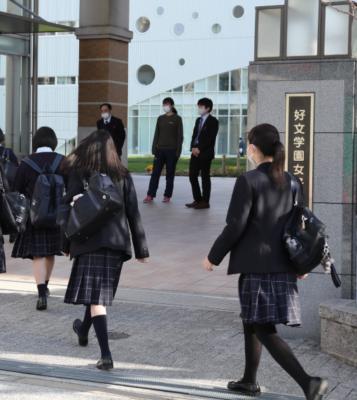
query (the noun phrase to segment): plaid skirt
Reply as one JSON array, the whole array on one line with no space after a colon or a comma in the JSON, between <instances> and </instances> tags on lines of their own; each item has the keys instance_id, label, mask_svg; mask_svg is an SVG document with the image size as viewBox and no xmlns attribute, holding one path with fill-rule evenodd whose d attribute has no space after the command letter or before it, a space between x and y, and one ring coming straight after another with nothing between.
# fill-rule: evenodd
<instances>
[{"instance_id":1,"label":"plaid skirt","mask_svg":"<svg viewBox=\"0 0 357 400\"><path fill-rule=\"evenodd\" d=\"M95 305L102 305L111 306L116 293L119 282L121 272L124 259L124 252L105 248L90 253L81 255L74 259L71 273L64 301L66 303L72 304Z\"/></svg>"},{"instance_id":2,"label":"plaid skirt","mask_svg":"<svg viewBox=\"0 0 357 400\"><path fill-rule=\"evenodd\" d=\"M297 283L297 273L276 273L274 274L242 274L239 279L239 295L241 306L241 316L244 323L249 324L254 323L263 324L267 323L278 324L283 324L296 327L301 326L301 314Z\"/></svg>"},{"instance_id":3,"label":"plaid skirt","mask_svg":"<svg viewBox=\"0 0 357 400\"><path fill-rule=\"evenodd\" d=\"M28 219L25 232L18 234L13 248L12 255L13 258L33 259L35 257L49 257L57 255L62 257L61 248L61 232L59 227L54 229L41 227L34 227L31 223L30 219Z\"/></svg>"}]
</instances>

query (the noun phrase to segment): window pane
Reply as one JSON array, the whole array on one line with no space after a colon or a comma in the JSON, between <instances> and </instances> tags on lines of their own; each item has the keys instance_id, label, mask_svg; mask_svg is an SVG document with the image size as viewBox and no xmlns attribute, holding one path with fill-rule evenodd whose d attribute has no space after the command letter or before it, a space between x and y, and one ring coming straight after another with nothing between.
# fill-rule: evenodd
<instances>
[{"instance_id":1,"label":"window pane","mask_svg":"<svg viewBox=\"0 0 357 400\"><path fill-rule=\"evenodd\" d=\"M324 55L347 55L349 48L349 15L344 14L330 7L325 7L326 9L325 41L325 46ZM339 5L338 8L342 11L349 12L351 6L347 5Z\"/></svg>"},{"instance_id":2,"label":"window pane","mask_svg":"<svg viewBox=\"0 0 357 400\"><path fill-rule=\"evenodd\" d=\"M195 88L196 88L196 92L205 92L206 90L206 79L201 79L203 80L196 81Z\"/></svg>"},{"instance_id":3,"label":"window pane","mask_svg":"<svg viewBox=\"0 0 357 400\"><path fill-rule=\"evenodd\" d=\"M150 110L150 114L152 118L153 117L156 119L160 115L164 113L163 108L162 106L151 106Z\"/></svg>"},{"instance_id":4,"label":"window pane","mask_svg":"<svg viewBox=\"0 0 357 400\"><path fill-rule=\"evenodd\" d=\"M137 117L139 112L138 113L138 109L136 108L133 108L129 109L129 116Z\"/></svg>"},{"instance_id":5,"label":"window pane","mask_svg":"<svg viewBox=\"0 0 357 400\"><path fill-rule=\"evenodd\" d=\"M179 86L181 87L178 87L174 89L173 88L173 92L177 92L182 93L183 91L183 86Z\"/></svg>"},{"instance_id":6,"label":"window pane","mask_svg":"<svg viewBox=\"0 0 357 400\"><path fill-rule=\"evenodd\" d=\"M240 91L241 89L241 71L242 70L239 69L231 71L231 91Z\"/></svg>"},{"instance_id":7,"label":"window pane","mask_svg":"<svg viewBox=\"0 0 357 400\"><path fill-rule=\"evenodd\" d=\"M57 80L57 84L66 84L67 82L67 78L63 77L58 77Z\"/></svg>"},{"instance_id":8,"label":"window pane","mask_svg":"<svg viewBox=\"0 0 357 400\"><path fill-rule=\"evenodd\" d=\"M76 77L69 77L68 79L68 83L71 84L76 84Z\"/></svg>"},{"instance_id":9,"label":"window pane","mask_svg":"<svg viewBox=\"0 0 357 400\"><path fill-rule=\"evenodd\" d=\"M220 76L219 77L219 91L229 91L229 72L218 75Z\"/></svg>"},{"instance_id":10,"label":"window pane","mask_svg":"<svg viewBox=\"0 0 357 400\"><path fill-rule=\"evenodd\" d=\"M140 106L140 114L139 112L140 117L147 116L149 116L149 106Z\"/></svg>"},{"instance_id":11,"label":"window pane","mask_svg":"<svg viewBox=\"0 0 357 400\"><path fill-rule=\"evenodd\" d=\"M240 105L231 105L230 108L230 114L233 115L239 116L240 114Z\"/></svg>"},{"instance_id":12,"label":"window pane","mask_svg":"<svg viewBox=\"0 0 357 400\"><path fill-rule=\"evenodd\" d=\"M212 76L208 78L208 91L217 91L217 75L213 76Z\"/></svg>"},{"instance_id":13,"label":"window pane","mask_svg":"<svg viewBox=\"0 0 357 400\"><path fill-rule=\"evenodd\" d=\"M195 83L193 82L190 83L185 85L184 88L185 92L194 92L195 88Z\"/></svg>"},{"instance_id":14,"label":"window pane","mask_svg":"<svg viewBox=\"0 0 357 400\"><path fill-rule=\"evenodd\" d=\"M129 125L128 129L129 133L129 140L128 147L129 145L128 152L130 154L138 154L138 118L129 118Z\"/></svg>"},{"instance_id":15,"label":"window pane","mask_svg":"<svg viewBox=\"0 0 357 400\"><path fill-rule=\"evenodd\" d=\"M141 116L139 125L140 127L140 153L145 155L147 154L151 154L151 147L149 134L150 126L149 124L150 118L142 118Z\"/></svg>"},{"instance_id":16,"label":"window pane","mask_svg":"<svg viewBox=\"0 0 357 400\"><path fill-rule=\"evenodd\" d=\"M228 117L219 117L219 132L217 136L217 154L222 155L227 155L228 145Z\"/></svg>"},{"instance_id":17,"label":"window pane","mask_svg":"<svg viewBox=\"0 0 357 400\"><path fill-rule=\"evenodd\" d=\"M258 33L257 58L274 58L280 56L281 42L281 19L282 9L265 9L259 10L258 19Z\"/></svg>"},{"instance_id":18,"label":"window pane","mask_svg":"<svg viewBox=\"0 0 357 400\"><path fill-rule=\"evenodd\" d=\"M45 78L43 77L39 77L38 80L38 84L40 85L44 85L45 83Z\"/></svg>"},{"instance_id":19,"label":"window pane","mask_svg":"<svg viewBox=\"0 0 357 400\"><path fill-rule=\"evenodd\" d=\"M231 117L230 120L230 138L229 155L237 155L238 153L239 144L240 132L240 118L238 117Z\"/></svg>"},{"instance_id":20,"label":"window pane","mask_svg":"<svg viewBox=\"0 0 357 400\"><path fill-rule=\"evenodd\" d=\"M302 56L317 56L318 52L318 32L319 10L319 6L320 0L288 0L288 13L287 50L287 57Z\"/></svg>"},{"instance_id":21,"label":"window pane","mask_svg":"<svg viewBox=\"0 0 357 400\"><path fill-rule=\"evenodd\" d=\"M248 91L248 69L244 68L242 71L242 91Z\"/></svg>"},{"instance_id":22,"label":"window pane","mask_svg":"<svg viewBox=\"0 0 357 400\"><path fill-rule=\"evenodd\" d=\"M228 116L229 112L228 107L228 105L220 105L219 108L219 115L224 115Z\"/></svg>"},{"instance_id":23,"label":"window pane","mask_svg":"<svg viewBox=\"0 0 357 400\"><path fill-rule=\"evenodd\" d=\"M50 77L46 78L46 84L53 85L55 84L55 77Z\"/></svg>"}]
</instances>

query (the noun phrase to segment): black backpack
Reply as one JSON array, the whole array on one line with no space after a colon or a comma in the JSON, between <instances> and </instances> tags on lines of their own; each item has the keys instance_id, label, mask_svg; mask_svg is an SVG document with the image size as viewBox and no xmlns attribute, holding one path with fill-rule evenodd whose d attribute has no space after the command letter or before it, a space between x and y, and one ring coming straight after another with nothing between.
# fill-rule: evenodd
<instances>
[{"instance_id":1,"label":"black backpack","mask_svg":"<svg viewBox=\"0 0 357 400\"><path fill-rule=\"evenodd\" d=\"M10 160L10 151L8 148L4 148L2 154L0 158L0 163L3 165L5 172L6 177L11 185L14 181L17 170L18 167L13 163Z\"/></svg>"},{"instance_id":2,"label":"black backpack","mask_svg":"<svg viewBox=\"0 0 357 400\"><path fill-rule=\"evenodd\" d=\"M320 265L328 246L326 241L327 237L325 233L325 225L306 207L298 206L297 197L297 187L294 176L289 173L291 177L291 184L293 195L293 203L294 207L291 215L285 227L283 238L292 263L297 274L301 276L307 274ZM331 265L331 273L332 279L336 287L342 286L334 265Z\"/></svg>"},{"instance_id":3,"label":"black backpack","mask_svg":"<svg viewBox=\"0 0 357 400\"><path fill-rule=\"evenodd\" d=\"M63 158L64 157L58 153L52 165L46 164L42 171L40 168L35 162L26 157L23 161L40 174L36 182L30 206L30 217L32 225L40 227L54 228L58 227L56 221L58 208L64 193L64 184L63 177L55 174L55 172Z\"/></svg>"}]
</instances>

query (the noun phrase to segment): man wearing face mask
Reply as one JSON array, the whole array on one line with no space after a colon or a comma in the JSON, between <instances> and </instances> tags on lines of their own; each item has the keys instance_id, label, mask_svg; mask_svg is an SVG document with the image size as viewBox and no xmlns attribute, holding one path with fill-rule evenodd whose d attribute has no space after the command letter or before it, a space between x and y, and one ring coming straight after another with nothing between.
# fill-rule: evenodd
<instances>
[{"instance_id":1,"label":"man wearing face mask","mask_svg":"<svg viewBox=\"0 0 357 400\"><path fill-rule=\"evenodd\" d=\"M192 153L190 163L189 175L194 201L193 203L186 204L186 207L198 209L205 209L210 207L210 199L211 187L210 170L212 161L215 157L215 143L219 128L219 121L214 117L210 113L213 107L213 101L207 98L204 98L198 101L198 112L201 117L197 119L193 133L191 145ZM198 176L201 171L202 185L202 193L199 185Z\"/></svg>"},{"instance_id":2,"label":"man wearing face mask","mask_svg":"<svg viewBox=\"0 0 357 400\"><path fill-rule=\"evenodd\" d=\"M97 129L103 129L109 132L114 142L119 158L122 154L122 150L125 140L126 136L124 126L122 120L113 116L112 115L112 106L108 103L103 103L100 107L102 119L97 122Z\"/></svg>"}]
</instances>

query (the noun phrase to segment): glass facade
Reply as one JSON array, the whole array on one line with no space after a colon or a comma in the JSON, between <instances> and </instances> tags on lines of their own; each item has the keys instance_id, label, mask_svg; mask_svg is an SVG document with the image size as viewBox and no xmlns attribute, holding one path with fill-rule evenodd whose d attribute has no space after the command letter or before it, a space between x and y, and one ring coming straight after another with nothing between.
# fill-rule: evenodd
<instances>
[{"instance_id":1,"label":"glass facade","mask_svg":"<svg viewBox=\"0 0 357 400\"><path fill-rule=\"evenodd\" d=\"M172 97L179 115L183 117L184 132L183 155L190 156L190 145L195 122L198 117L197 106L198 100L204 97L210 98L214 104L212 115L219 119L220 125L219 133L217 137L216 148L217 155L237 156L240 136L246 143L247 131L247 103L248 81L248 68L241 68L205 78L167 91L142 102L129 108L128 128L129 136L128 151L129 155L144 155L151 154L152 143L154 136L157 118L164 113L162 107L162 102L165 97Z\"/></svg>"}]
</instances>

